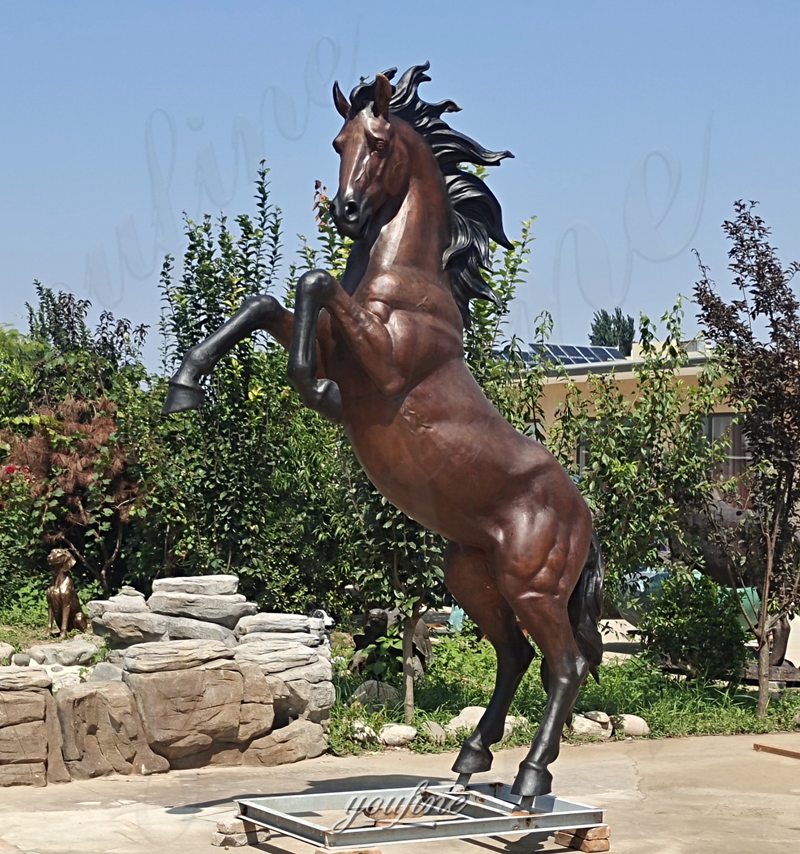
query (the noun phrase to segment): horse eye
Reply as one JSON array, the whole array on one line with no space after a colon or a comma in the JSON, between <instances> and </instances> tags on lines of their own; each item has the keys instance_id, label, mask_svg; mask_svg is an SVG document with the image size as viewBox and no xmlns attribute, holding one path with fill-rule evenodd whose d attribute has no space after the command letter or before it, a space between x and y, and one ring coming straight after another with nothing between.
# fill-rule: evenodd
<instances>
[{"instance_id":1,"label":"horse eye","mask_svg":"<svg viewBox=\"0 0 800 854\"><path fill-rule=\"evenodd\" d=\"M374 143L374 149L379 152L385 151L386 146L386 140L382 139L376 139Z\"/></svg>"}]
</instances>

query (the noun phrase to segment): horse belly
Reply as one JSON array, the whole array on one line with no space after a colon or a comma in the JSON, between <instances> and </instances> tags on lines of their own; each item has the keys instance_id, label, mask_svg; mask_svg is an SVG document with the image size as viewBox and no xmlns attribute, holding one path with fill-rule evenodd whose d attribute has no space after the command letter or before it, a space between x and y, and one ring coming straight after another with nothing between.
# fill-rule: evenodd
<instances>
[{"instance_id":1,"label":"horse belly","mask_svg":"<svg viewBox=\"0 0 800 854\"><path fill-rule=\"evenodd\" d=\"M355 453L373 484L394 505L424 526L458 542L479 546L488 545L492 520L499 500L509 500L515 481L520 485L527 481L518 448L504 448L504 453L487 442L480 430L465 431L463 422L440 420L433 425L415 411L407 409L386 426L371 425L350 432ZM524 437L514 434L524 443Z\"/></svg>"}]
</instances>

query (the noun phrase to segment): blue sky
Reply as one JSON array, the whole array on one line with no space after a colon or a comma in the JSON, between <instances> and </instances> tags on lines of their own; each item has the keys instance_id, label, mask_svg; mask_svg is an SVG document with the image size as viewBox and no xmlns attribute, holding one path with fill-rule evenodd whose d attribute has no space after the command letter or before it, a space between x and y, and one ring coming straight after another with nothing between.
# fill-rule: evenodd
<instances>
[{"instance_id":1,"label":"blue sky","mask_svg":"<svg viewBox=\"0 0 800 854\"><path fill-rule=\"evenodd\" d=\"M799 79L796 52L800 8L793 2L551 3L350 3L192 2L118 4L95 2L6 4L0 38L3 132L0 136L0 321L22 326L33 278L91 299L94 305L151 325L158 319L158 271L165 251L181 255L181 213L250 211L252 179L261 156L272 168L273 199L284 209L289 256L297 233L313 231L311 200L315 177L335 186L338 160L329 143L341 125L328 94L335 77L347 92L360 75L430 59L432 79L422 92L429 101L452 97L463 107L452 124L490 148L510 148L517 157L492 172L491 183L504 208L507 231L514 236L523 217L537 216L529 277L514 308L512 329L525 337L538 310L554 314L556 341L584 344L594 309L619 305L632 314L660 315L680 293L689 294L697 272L691 248L698 248L721 284L727 284L725 245L720 227L737 197L758 199L785 262L800 257ZM688 306L687 333L694 328L693 309Z\"/></svg>"}]
</instances>

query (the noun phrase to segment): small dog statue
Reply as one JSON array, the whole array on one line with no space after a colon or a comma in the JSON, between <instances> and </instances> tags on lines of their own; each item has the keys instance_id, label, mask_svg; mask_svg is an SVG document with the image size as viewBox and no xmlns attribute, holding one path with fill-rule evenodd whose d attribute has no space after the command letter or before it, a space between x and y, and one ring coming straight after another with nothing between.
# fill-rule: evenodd
<instances>
[{"instance_id":1,"label":"small dog statue","mask_svg":"<svg viewBox=\"0 0 800 854\"><path fill-rule=\"evenodd\" d=\"M48 564L53 572L53 583L46 591L48 607L48 633L52 634L54 629L59 632L62 639L71 630L85 631L88 624L86 616L83 612L77 595L71 573L72 568L76 562L73 556L67 549L58 548L51 550L48 556Z\"/></svg>"}]
</instances>

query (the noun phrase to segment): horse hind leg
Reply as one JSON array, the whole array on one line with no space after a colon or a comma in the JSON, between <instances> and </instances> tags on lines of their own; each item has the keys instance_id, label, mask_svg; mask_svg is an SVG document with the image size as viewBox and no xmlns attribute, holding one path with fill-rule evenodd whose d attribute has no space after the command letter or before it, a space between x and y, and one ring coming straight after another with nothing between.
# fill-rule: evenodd
<instances>
[{"instance_id":1,"label":"horse hind leg","mask_svg":"<svg viewBox=\"0 0 800 854\"><path fill-rule=\"evenodd\" d=\"M559 585L555 591L551 586L556 572L549 566L533 567L523 574L518 571L504 573L498 567L498 579L503 593L522 624L542 652L544 657L543 670L548 698L543 717L529 753L521 764L511 792L526 797L550 793L553 777L547 767L558 757L563 726L572 710L582 684L590 668L590 664L578 647L569 618L568 602Z\"/></svg>"},{"instance_id":2,"label":"horse hind leg","mask_svg":"<svg viewBox=\"0 0 800 854\"><path fill-rule=\"evenodd\" d=\"M445 582L451 593L493 645L497 656L497 669L495 687L490 701L474 732L465 740L452 770L460 774L471 774L490 770L493 758L489 747L502 739L507 714L520 681L533 659L533 650L520 629L513 611L500 593L487 567L485 555L479 551L450 544L445 561Z\"/></svg>"}]
</instances>

